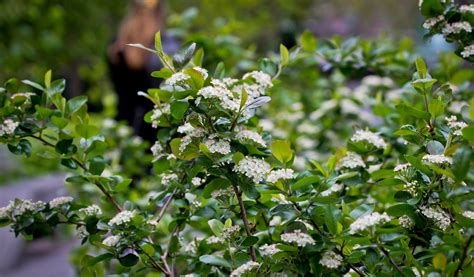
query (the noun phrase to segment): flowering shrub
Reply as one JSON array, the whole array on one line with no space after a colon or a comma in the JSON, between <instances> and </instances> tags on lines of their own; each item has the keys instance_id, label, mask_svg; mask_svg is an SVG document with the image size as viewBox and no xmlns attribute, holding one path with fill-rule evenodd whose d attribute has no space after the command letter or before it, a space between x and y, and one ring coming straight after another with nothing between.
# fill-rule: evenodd
<instances>
[{"instance_id":1,"label":"flowering shrub","mask_svg":"<svg viewBox=\"0 0 474 277\"><path fill-rule=\"evenodd\" d=\"M452 100L470 101L470 94L454 95L452 85L440 83L430 75L423 60L416 59L416 71L411 80L406 75L406 85L391 97L379 96L374 111L383 121L375 128L356 128L344 147L338 149L323 162L312 160L295 171L296 154L287 140L276 140L262 128L262 108L269 103L272 91L278 84L277 78L297 53L281 46L278 62L268 60L260 64L260 70L250 72L237 79L227 77L221 66L212 73L202 67L203 53L192 44L171 58L162 51L159 33L154 50L134 45L157 54L166 67L152 75L166 80L161 86L138 93L156 105L144 118L157 129L157 141L151 146L153 175L145 186L127 177L116 175L106 141L99 128L90 123L85 96L67 100L62 96L64 80L51 80L51 72L47 72L43 85L28 81L22 81L33 88L33 93L19 91L16 80L9 80L0 91L0 142L7 144L12 153L30 156L32 139L54 149L53 157L76 173L65 180L77 190L94 187L101 197L57 198L47 203L16 199L0 210L1 224L28 238L35 238L48 233L59 224L73 225L84 244L90 245L89 251L82 254L79 269L83 275L103 274L105 268L108 272L146 275L156 271L168 276L316 275L357 276L472 275L471 254L474 222L472 196L472 142L474 138L472 111L467 104L453 112L446 111ZM377 79L379 85L396 86L387 79Z\"/></svg>"},{"instance_id":2,"label":"flowering shrub","mask_svg":"<svg viewBox=\"0 0 474 277\"><path fill-rule=\"evenodd\" d=\"M474 19L474 4L456 5L454 1L446 0L420 0L420 9L422 14L427 18L423 25L423 27L429 31L428 35L442 34L448 42L454 42L458 44L458 49L456 50L456 54L465 59L470 61L474 61L474 35L473 31Z\"/></svg>"}]
</instances>

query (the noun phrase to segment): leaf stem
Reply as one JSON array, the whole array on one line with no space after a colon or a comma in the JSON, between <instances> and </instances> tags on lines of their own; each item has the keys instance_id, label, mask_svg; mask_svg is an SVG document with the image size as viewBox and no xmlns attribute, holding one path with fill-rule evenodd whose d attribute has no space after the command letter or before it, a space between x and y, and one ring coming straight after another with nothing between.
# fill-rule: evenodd
<instances>
[{"instance_id":1,"label":"leaf stem","mask_svg":"<svg viewBox=\"0 0 474 277\"><path fill-rule=\"evenodd\" d=\"M251 233L246 211L242 198L242 193L236 185L232 184L233 188L238 200L241 212L242 219L244 224L246 233L249 238L252 234ZM254 262L256 261L256 257L255 250L252 245L249 248L251 257Z\"/></svg>"},{"instance_id":2,"label":"leaf stem","mask_svg":"<svg viewBox=\"0 0 474 277\"><path fill-rule=\"evenodd\" d=\"M474 238L474 235L471 235L465 245L463 249L462 255L458 266L457 267L453 276L456 277L458 276L462 269L464 263L467 257L468 251L471 243Z\"/></svg>"}]
</instances>

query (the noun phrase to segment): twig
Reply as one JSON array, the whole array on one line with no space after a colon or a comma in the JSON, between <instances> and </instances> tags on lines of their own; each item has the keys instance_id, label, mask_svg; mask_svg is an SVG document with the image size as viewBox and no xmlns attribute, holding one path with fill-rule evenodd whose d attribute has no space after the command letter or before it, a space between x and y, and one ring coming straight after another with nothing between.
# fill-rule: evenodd
<instances>
[{"instance_id":1,"label":"twig","mask_svg":"<svg viewBox=\"0 0 474 277\"><path fill-rule=\"evenodd\" d=\"M353 265L352 263L348 262L349 267L353 270L360 276L365 276L365 274L361 272L358 268ZM343 257L344 260L345 256L341 248L341 250L340 250L336 247L335 249L336 253Z\"/></svg>"},{"instance_id":2,"label":"twig","mask_svg":"<svg viewBox=\"0 0 474 277\"><path fill-rule=\"evenodd\" d=\"M121 207L108 191L105 189L103 185L98 182L93 182L93 184L97 186L99 189L113 205L116 209L119 212L123 210ZM31 137L43 143L44 145L55 148L55 146L41 137L37 137L37 136L32 135L29 137ZM88 172L88 171L87 167L83 163L76 159L76 158L73 157L71 158L83 171Z\"/></svg>"},{"instance_id":3,"label":"twig","mask_svg":"<svg viewBox=\"0 0 474 277\"><path fill-rule=\"evenodd\" d=\"M167 247L164 254L161 256L161 260L162 260L166 269L169 273L169 276L174 276L174 272L169 266L167 263L167 260L172 241L173 241L173 237L175 233L179 234L179 230L180 226L177 224L175 228L171 234Z\"/></svg>"},{"instance_id":4,"label":"twig","mask_svg":"<svg viewBox=\"0 0 474 277\"><path fill-rule=\"evenodd\" d=\"M175 189L169 197L168 195L168 198L162 207L160 211L155 220L158 223L164 215L168 207L171 203L178 189L179 188L175 188Z\"/></svg>"},{"instance_id":5,"label":"twig","mask_svg":"<svg viewBox=\"0 0 474 277\"><path fill-rule=\"evenodd\" d=\"M393 259L390 255L388 251L381 246L379 244L379 248L383 253L389 260L390 262L394 267L394 268L402 274L402 276L406 276L406 275L403 271Z\"/></svg>"},{"instance_id":6,"label":"twig","mask_svg":"<svg viewBox=\"0 0 474 277\"><path fill-rule=\"evenodd\" d=\"M238 188L237 186L233 184L233 188L236 194L239 204L241 212L241 214L244 224L246 233L249 238L252 234L251 233L249 224L246 211L242 198L242 193ZM253 246L251 246L249 247L251 259L255 262L256 260L256 255Z\"/></svg>"},{"instance_id":7,"label":"twig","mask_svg":"<svg viewBox=\"0 0 474 277\"><path fill-rule=\"evenodd\" d=\"M466 243L466 245L464 246L462 255L458 266L457 267L453 276L456 277L458 276L461 271L466 258L467 258L468 251L471 243L474 237L473 235L471 235Z\"/></svg>"}]
</instances>

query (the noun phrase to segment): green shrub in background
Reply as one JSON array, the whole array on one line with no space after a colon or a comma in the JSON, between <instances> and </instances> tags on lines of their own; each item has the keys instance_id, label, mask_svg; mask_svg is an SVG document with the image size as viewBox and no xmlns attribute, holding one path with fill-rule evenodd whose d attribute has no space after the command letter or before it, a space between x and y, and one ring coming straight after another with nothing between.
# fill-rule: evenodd
<instances>
[{"instance_id":1,"label":"green shrub in background","mask_svg":"<svg viewBox=\"0 0 474 277\"><path fill-rule=\"evenodd\" d=\"M0 140L15 154L30 156L33 141L38 141L50 149L49 156L74 172L66 181L75 197L60 197L47 203L16 199L0 210L1 222L27 238L36 238L63 224L73 225L85 245L73 258L79 273L86 276L110 273L152 276L212 276L321 275L342 276L471 276L474 269L471 258L474 221L472 196L473 174L473 142L472 71L448 55L441 58L439 67L430 71L422 59L414 59L411 49L403 41L397 48L384 41L373 42L358 40L320 42L304 33L297 47L289 50L282 45L278 54L253 64L259 68L235 79L228 75L223 65L206 69L201 66L205 52L191 44L172 57L163 52L158 34L154 51L167 67L153 74L166 80L161 86L139 94L156 104L144 120L157 127L157 141L151 148L151 163L135 155L148 147L131 141L135 148L118 161L113 157L125 132L106 120L100 129L87 112L86 97L78 97L68 100L63 97L64 80L52 80L50 71L42 84L22 81L31 87L26 91L16 80L7 81L0 91ZM294 134L280 133L290 124ZM320 151L313 156L307 151ZM126 167L129 159L136 162Z\"/></svg>"}]
</instances>

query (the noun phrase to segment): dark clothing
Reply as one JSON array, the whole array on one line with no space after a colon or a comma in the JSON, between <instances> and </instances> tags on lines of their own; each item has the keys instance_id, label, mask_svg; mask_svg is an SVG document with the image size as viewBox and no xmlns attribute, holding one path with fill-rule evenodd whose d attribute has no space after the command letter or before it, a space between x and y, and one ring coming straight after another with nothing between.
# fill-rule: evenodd
<instances>
[{"instance_id":1,"label":"dark clothing","mask_svg":"<svg viewBox=\"0 0 474 277\"><path fill-rule=\"evenodd\" d=\"M116 118L118 120L125 120L134 130L135 134L152 143L156 140L156 130L151 127L151 124L144 122L144 118L145 114L153 109L153 105L151 101L142 96L136 95L140 91L146 92L149 88L158 87L162 80L151 77L150 73L163 67L159 59L154 54L146 64L146 69L140 70L135 70L131 69L127 66L123 52L120 52L118 62L115 64L108 59L108 64L111 78L113 85L118 97L118 112ZM176 52L179 46L176 40L168 37L163 37L162 40L163 47L165 52L170 53Z\"/></svg>"}]
</instances>

